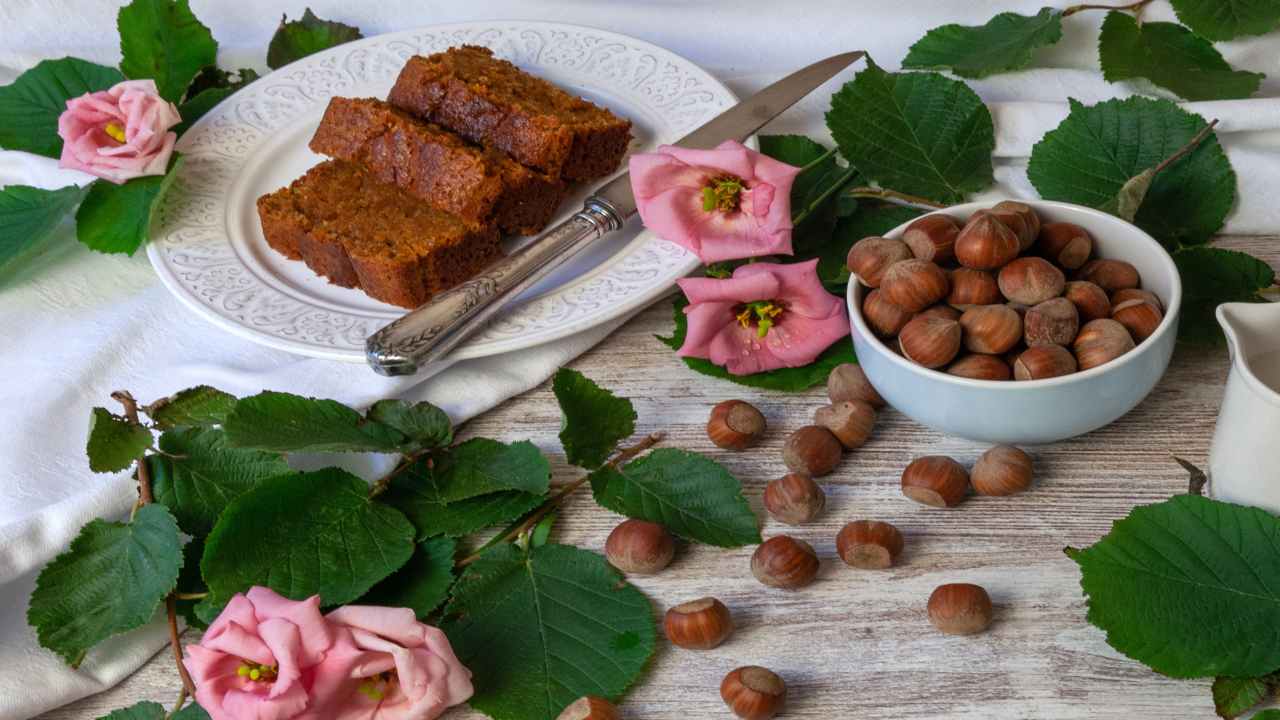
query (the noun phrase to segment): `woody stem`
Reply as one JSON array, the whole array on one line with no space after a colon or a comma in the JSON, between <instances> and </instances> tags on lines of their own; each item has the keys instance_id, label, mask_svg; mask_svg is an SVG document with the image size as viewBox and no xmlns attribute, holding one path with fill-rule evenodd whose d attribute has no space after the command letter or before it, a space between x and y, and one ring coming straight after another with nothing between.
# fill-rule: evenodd
<instances>
[{"instance_id":1,"label":"woody stem","mask_svg":"<svg viewBox=\"0 0 1280 720\"><path fill-rule=\"evenodd\" d=\"M1153 0L1140 0L1126 5L1116 6L1096 4L1082 4L1069 7L1062 11L1062 17L1067 17L1083 11L1094 10L1121 11L1137 11L1149 4Z\"/></svg>"}]
</instances>

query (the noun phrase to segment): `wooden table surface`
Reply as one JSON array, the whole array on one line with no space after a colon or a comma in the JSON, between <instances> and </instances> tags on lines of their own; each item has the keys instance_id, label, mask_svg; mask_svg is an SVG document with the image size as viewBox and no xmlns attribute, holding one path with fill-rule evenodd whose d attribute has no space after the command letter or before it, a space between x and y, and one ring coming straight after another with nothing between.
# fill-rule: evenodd
<instances>
[{"instance_id":1,"label":"wooden table surface","mask_svg":"<svg viewBox=\"0 0 1280 720\"><path fill-rule=\"evenodd\" d=\"M985 447L928 430L893 410L881 412L872 441L846 457L835 473L821 480L829 498L825 514L811 524L792 529L766 518L760 498L766 482L785 473L779 451L788 432L807 423L826 396L821 388L797 396L752 390L693 373L652 336L670 331L670 303L665 301L643 312L571 366L634 402L639 415L637 433L665 431L667 445L709 453L736 473L768 536L786 531L811 542L823 566L815 584L796 592L764 588L749 573L750 547L731 550L684 545L670 569L657 576L632 580L653 601L656 617L670 605L707 595L719 596L732 610L739 629L724 646L704 653L670 647L661 635L651 669L622 704L623 717L650 720L730 717L717 694L722 675L738 665L761 664L783 675L789 687L788 718L1116 718L1214 718L1208 682L1168 680L1111 650L1098 630L1087 624L1077 568L1061 551L1094 542L1135 505L1156 502L1187 489L1187 473L1170 459L1175 454L1204 467L1228 367L1227 352L1179 349L1166 376L1140 407L1109 427L1066 442L1032 448L1037 478L1032 492L1010 498L973 497L957 509L937 510L910 503L899 493L899 473L916 456L942 453L970 463ZM565 464L557 438L560 414L546 383L469 423L463 432L507 440L530 439L552 458L556 480L572 480L578 472ZM990 590L997 616L989 633L971 638L942 637L927 622L924 605L934 586L951 581L977 582ZM171 705L180 684L167 648L117 688L45 714L46 720L89 719L146 698ZM863 517L892 521L904 532L908 544L899 565L888 572L859 571L843 565L835 554L834 535L845 522ZM711 405L731 397L752 401L766 414L770 428L762 447L742 453L719 451L706 439L704 428ZM619 517L594 505L588 492L579 491L557 522L557 540L602 552L604 539ZM1218 245L1251 252L1280 268L1280 238L1222 238ZM482 716L461 707L445 715L452 720Z\"/></svg>"}]
</instances>

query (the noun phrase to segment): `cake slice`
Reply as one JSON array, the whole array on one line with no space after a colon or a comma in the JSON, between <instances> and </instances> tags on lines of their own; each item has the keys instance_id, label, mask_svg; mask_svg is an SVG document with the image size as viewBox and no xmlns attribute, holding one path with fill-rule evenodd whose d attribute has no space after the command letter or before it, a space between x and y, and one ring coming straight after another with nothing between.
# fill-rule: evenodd
<instances>
[{"instance_id":1,"label":"cake slice","mask_svg":"<svg viewBox=\"0 0 1280 720\"><path fill-rule=\"evenodd\" d=\"M309 147L315 152L360 165L380 181L396 185L425 202L477 224L496 224L504 233L536 234L551 220L564 196L564 184L556 177L521 165L501 152L472 145L455 134L439 126L414 117L379 99L332 98Z\"/></svg>"},{"instance_id":2,"label":"cake slice","mask_svg":"<svg viewBox=\"0 0 1280 720\"><path fill-rule=\"evenodd\" d=\"M387 100L394 105L443 126L475 142L501 150L523 164L569 180L589 179L604 176L618 167L630 140L631 123L604 109L525 72L509 62L494 57L488 48L464 45L425 57L411 57L401 72Z\"/></svg>"},{"instance_id":3,"label":"cake slice","mask_svg":"<svg viewBox=\"0 0 1280 720\"><path fill-rule=\"evenodd\" d=\"M316 166L290 185L258 199L257 206L267 244L287 257L304 261L313 271L344 287L358 287L375 299L409 308L417 307L435 295L473 276L501 255L498 232L495 227L475 225L424 204L395 186L381 183L353 164L331 159Z\"/></svg>"}]
</instances>

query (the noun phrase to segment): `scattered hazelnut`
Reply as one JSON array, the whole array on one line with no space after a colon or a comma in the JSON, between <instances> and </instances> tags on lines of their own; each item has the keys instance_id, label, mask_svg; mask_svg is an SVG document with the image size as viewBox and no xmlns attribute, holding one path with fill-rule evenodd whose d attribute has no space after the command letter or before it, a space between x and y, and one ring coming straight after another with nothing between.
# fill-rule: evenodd
<instances>
[{"instance_id":1,"label":"scattered hazelnut","mask_svg":"<svg viewBox=\"0 0 1280 720\"><path fill-rule=\"evenodd\" d=\"M1069 345L1076 336L1079 326L1079 315L1074 304L1066 298L1054 298L1033 306L1026 314L1024 321L1024 338L1027 345L1031 347L1050 344Z\"/></svg>"},{"instance_id":2,"label":"scattered hazelnut","mask_svg":"<svg viewBox=\"0 0 1280 720\"><path fill-rule=\"evenodd\" d=\"M1008 300L1031 306L1062 295L1065 284L1065 278L1061 270L1042 258L1034 257L1023 257L1014 260L999 270L998 283L1001 292Z\"/></svg>"},{"instance_id":3,"label":"scattered hazelnut","mask_svg":"<svg viewBox=\"0 0 1280 720\"><path fill-rule=\"evenodd\" d=\"M880 286L884 272L893 264L913 258L910 248L902 241L875 236L864 238L853 245L847 257L847 267L863 284L873 288Z\"/></svg>"},{"instance_id":4,"label":"scattered hazelnut","mask_svg":"<svg viewBox=\"0 0 1280 720\"><path fill-rule=\"evenodd\" d=\"M873 289L866 296L863 302L863 315L871 329L881 336L893 336L897 335L913 315L887 300L881 290Z\"/></svg>"},{"instance_id":5,"label":"scattered hazelnut","mask_svg":"<svg viewBox=\"0 0 1280 720\"><path fill-rule=\"evenodd\" d=\"M963 502L969 483L968 473L957 461L944 456L925 456L917 459L907 466L901 477L901 485L903 494L916 502L933 507L953 507Z\"/></svg>"},{"instance_id":6,"label":"scattered hazelnut","mask_svg":"<svg viewBox=\"0 0 1280 720\"><path fill-rule=\"evenodd\" d=\"M963 313L959 321L963 331L963 344L970 352L988 354L1001 354L1016 346L1023 336L1023 321L1016 311L1004 305L985 305L971 307Z\"/></svg>"},{"instance_id":7,"label":"scattered hazelnut","mask_svg":"<svg viewBox=\"0 0 1280 720\"><path fill-rule=\"evenodd\" d=\"M1137 288L1140 284L1140 277L1135 267L1128 262L1112 259L1096 259L1090 261L1080 268L1077 274L1077 279L1093 282L1108 292L1124 289Z\"/></svg>"},{"instance_id":8,"label":"scattered hazelnut","mask_svg":"<svg viewBox=\"0 0 1280 720\"><path fill-rule=\"evenodd\" d=\"M827 390L829 399L833 404L848 401L859 401L866 402L874 408L881 408L887 404L870 383L863 370L858 364L846 363L840 365L833 369L828 378Z\"/></svg>"},{"instance_id":9,"label":"scattered hazelnut","mask_svg":"<svg viewBox=\"0 0 1280 720\"><path fill-rule=\"evenodd\" d=\"M766 422L762 413L751 404L740 400L729 400L717 404L713 409L707 427L707 433L712 443L723 449L742 450L755 445L761 438L766 428Z\"/></svg>"},{"instance_id":10,"label":"scattered hazelnut","mask_svg":"<svg viewBox=\"0 0 1280 720\"><path fill-rule=\"evenodd\" d=\"M819 477L830 473L840 461L842 454L841 442L825 427L810 425L798 429L789 436L783 447L783 460L787 467L793 472Z\"/></svg>"},{"instance_id":11,"label":"scattered hazelnut","mask_svg":"<svg viewBox=\"0 0 1280 720\"><path fill-rule=\"evenodd\" d=\"M1076 306L1080 319L1086 322L1096 319L1110 317L1112 304L1104 290L1093 283L1086 281L1072 281L1066 283L1064 296Z\"/></svg>"},{"instance_id":12,"label":"scattered hazelnut","mask_svg":"<svg viewBox=\"0 0 1280 720\"><path fill-rule=\"evenodd\" d=\"M814 423L825 427L832 432L844 447L850 450L855 449L864 444L872 432L876 417L874 408L869 404L859 401L847 401L821 407L815 412Z\"/></svg>"},{"instance_id":13,"label":"scattered hazelnut","mask_svg":"<svg viewBox=\"0 0 1280 720\"><path fill-rule=\"evenodd\" d=\"M995 216L1018 233L1020 242L1020 250L1024 251L1030 248L1035 242L1041 230L1041 219L1032 207L1024 203L1016 201L1003 201L993 206L991 210ZM1021 223L1005 221L1012 215L1020 217Z\"/></svg>"},{"instance_id":14,"label":"scattered hazelnut","mask_svg":"<svg viewBox=\"0 0 1280 720\"><path fill-rule=\"evenodd\" d=\"M703 650L711 649L720 645L732 634L734 627L731 615L727 607L718 599L707 597L677 605L667 610L664 620L664 629L669 641L681 648Z\"/></svg>"},{"instance_id":15,"label":"scattered hazelnut","mask_svg":"<svg viewBox=\"0 0 1280 720\"><path fill-rule=\"evenodd\" d=\"M763 500L766 510L776 519L790 525L800 525L815 519L825 507L825 494L819 485L807 475L796 473L790 473L781 478L770 481L766 486Z\"/></svg>"},{"instance_id":16,"label":"scattered hazelnut","mask_svg":"<svg viewBox=\"0 0 1280 720\"><path fill-rule=\"evenodd\" d=\"M962 313L960 310L946 304L940 303L927 308L917 314L913 317L931 317L954 321L958 321Z\"/></svg>"},{"instance_id":17,"label":"scattered hazelnut","mask_svg":"<svg viewBox=\"0 0 1280 720\"><path fill-rule=\"evenodd\" d=\"M946 299L947 304L962 310L974 305L986 305L998 303L1002 300L996 277L990 272L961 267L950 271L951 290Z\"/></svg>"},{"instance_id":18,"label":"scattered hazelnut","mask_svg":"<svg viewBox=\"0 0 1280 720\"><path fill-rule=\"evenodd\" d=\"M978 211L972 216L956 238L955 251L957 260L966 267L983 270L993 270L1004 266L1017 257L1021 249L1020 240L1014 232L989 211Z\"/></svg>"},{"instance_id":19,"label":"scattered hazelnut","mask_svg":"<svg viewBox=\"0 0 1280 720\"><path fill-rule=\"evenodd\" d=\"M1114 307L1111 317L1126 328L1136 343L1141 343L1155 332L1163 320L1163 314L1160 308L1144 299L1133 299L1122 302Z\"/></svg>"},{"instance_id":20,"label":"scattered hazelnut","mask_svg":"<svg viewBox=\"0 0 1280 720\"><path fill-rule=\"evenodd\" d=\"M1037 250L1044 257L1064 268L1073 270L1082 267L1089 259L1093 250L1093 239L1087 231L1075 224L1063 222L1045 223L1040 230Z\"/></svg>"},{"instance_id":21,"label":"scattered hazelnut","mask_svg":"<svg viewBox=\"0 0 1280 720\"><path fill-rule=\"evenodd\" d=\"M918 219L908 226L902 236L903 242L909 247L916 258L937 263L943 263L954 257L954 243L960 229L955 220L944 214L931 214Z\"/></svg>"},{"instance_id":22,"label":"scattered hazelnut","mask_svg":"<svg viewBox=\"0 0 1280 720\"><path fill-rule=\"evenodd\" d=\"M785 535L780 535L771 538L759 546L753 554L751 561L752 574L762 583L772 587L787 589L795 589L810 584L816 576L819 568L819 561L815 551L807 542Z\"/></svg>"},{"instance_id":23,"label":"scattered hazelnut","mask_svg":"<svg viewBox=\"0 0 1280 720\"><path fill-rule=\"evenodd\" d=\"M899 336L899 345L906 358L927 368L939 368L946 365L954 359L960 350L962 335L961 325L957 321L931 317L916 317L905 325Z\"/></svg>"},{"instance_id":24,"label":"scattered hazelnut","mask_svg":"<svg viewBox=\"0 0 1280 720\"><path fill-rule=\"evenodd\" d=\"M650 575L665 569L673 559L675 550L674 538L662 525L638 519L628 519L616 526L608 536L605 546L606 557L613 566L627 574Z\"/></svg>"},{"instance_id":25,"label":"scattered hazelnut","mask_svg":"<svg viewBox=\"0 0 1280 720\"><path fill-rule=\"evenodd\" d=\"M781 712L785 703L787 692L784 680L771 671L757 666L746 666L735 669L726 675L721 684L720 691L723 701L735 715L743 720L769 720Z\"/></svg>"},{"instance_id":26,"label":"scattered hazelnut","mask_svg":"<svg viewBox=\"0 0 1280 720\"><path fill-rule=\"evenodd\" d=\"M988 628L992 620L993 610L991 600L985 589L978 585L962 583L940 585L932 593L928 602L928 615L931 623L942 633L950 635L971 635L983 632Z\"/></svg>"},{"instance_id":27,"label":"scattered hazelnut","mask_svg":"<svg viewBox=\"0 0 1280 720\"><path fill-rule=\"evenodd\" d=\"M1145 300L1163 311L1164 307L1162 302L1157 295L1149 291L1136 288L1125 288L1112 292L1110 300L1112 305L1115 306L1129 300L1138 299Z\"/></svg>"},{"instance_id":28,"label":"scattered hazelnut","mask_svg":"<svg viewBox=\"0 0 1280 720\"><path fill-rule=\"evenodd\" d=\"M596 696L585 696L575 701L568 706L557 716L557 720L620 720L620 715L615 706L606 699Z\"/></svg>"},{"instance_id":29,"label":"scattered hazelnut","mask_svg":"<svg viewBox=\"0 0 1280 720\"><path fill-rule=\"evenodd\" d=\"M843 561L850 566L863 569L885 569L894 565L904 546L904 539L899 530L892 524L880 521L862 520L848 523L839 532L836 539L837 552Z\"/></svg>"},{"instance_id":30,"label":"scattered hazelnut","mask_svg":"<svg viewBox=\"0 0 1280 720\"><path fill-rule=\"evenodd\" d=\"M881 289L886 299L906 311L914 313L942 300L949 294L950 286L946 273L937 265L928 261L912 259L895 263L885 272L881 282Z\"/></svg>"},{"instance_id":31,"label":"scattered hazelnut","mask_svg":"<svg viewBox=\"0 0 1280 720\"><path fill-rule=\"evenodd\" d=\"M1125 354L1136 347L1133 339L1123 324L1111 319L1100 319L1089 322L1082 328L1073 345L1076 359L1081 371L1100 366Z\"/></svg>"},{"instance_id":32,"label":"scattered hazelnut","mask_svg":"<svg viewBox=\"0 0 1280 720\"><path fill-rule=\"evenodd\" d=\"M1005 381L1012 379L1012 372L1010 366L1000 357L976 353L966 355L955 361L946 369L947 374L978 380Z\"/></svg>"},{"instance_id":33,"label":"scattered hazelnut","mask_svg":"<svg viewBox=\"0 0 1280 720\"><path fill-rule=\"evenodd\" d=\"M970 472L971 485L978 494L990 496L1006 496L1022 492L1030 487L1032 479L1032 461L1029 455L1018 448L1007 445L1000 445L987 450L977 461Z\"/></svg>"},{"instance_id":34,"label":"scattered hazelnut","mask_svg":"<svg viewBox=\"0 0 1280 720\"><path fill-rule=\"evenodd\" d=\"M1076 357L1062 345L1040 345L1032 347L1020 354L1014 363L1013 370L1014 378L1019 381L1038 380L1072 374L1078 370Z\"/></svg>"}]
</instances>

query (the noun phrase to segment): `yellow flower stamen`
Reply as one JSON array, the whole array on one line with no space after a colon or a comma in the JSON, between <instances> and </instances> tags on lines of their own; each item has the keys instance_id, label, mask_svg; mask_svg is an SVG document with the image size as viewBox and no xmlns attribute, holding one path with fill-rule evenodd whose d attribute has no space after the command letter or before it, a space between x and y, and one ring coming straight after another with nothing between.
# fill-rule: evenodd
<instances>
[{"instance_id":1,"label":"yellow flower stamen","mask_svg":"<svg viewBox=\"0 0 1280 720\"><path fill-rule=\"evenodd\" d=\"M784 306L780 301L769 300L751 302L742 306L742 310L736 315L737 322L744 328L750 328L754 322L757 329L757 337L765 338L768 332L776 323L777 318L783 314Z\"/></svg>"},{"instance_id":2,"label":"yellow flower stamen","mask_svg":"<svg viewBox=\"0 0 1280 720\"><path fill-rule=\"evenodd\" d=\"M702 188L701 194L702 202L702 209L707 212L718 211L727 213L737 210L739 206L741 193L744 189L744 184L740 178L726 175L711 179L710 184Z\"/></svg>"},{"instance_id":3,"label":"yellow flower stamen","mask_svg":"<svg viewBox=\"0 0 1280 720\"><path fill-rule=\"evenodd\" d=\"M271 682L276 679L278 670L277 666L252 663L247 661L242 661L238 667L236 672L239 677L246 678L251 681L255 681Z\"/></svg>"},{"instance_id":4,"label":"yellow flower stamen","mask_svg":"<svg viewBox=\"0 0 1280 720\"><path fill-rule=\"evenodd\" d=\"M105 133L113 139L122 144L126 142L125 128L114 120L106 124L103 129Z\"/></svg>"}]
</instances>

